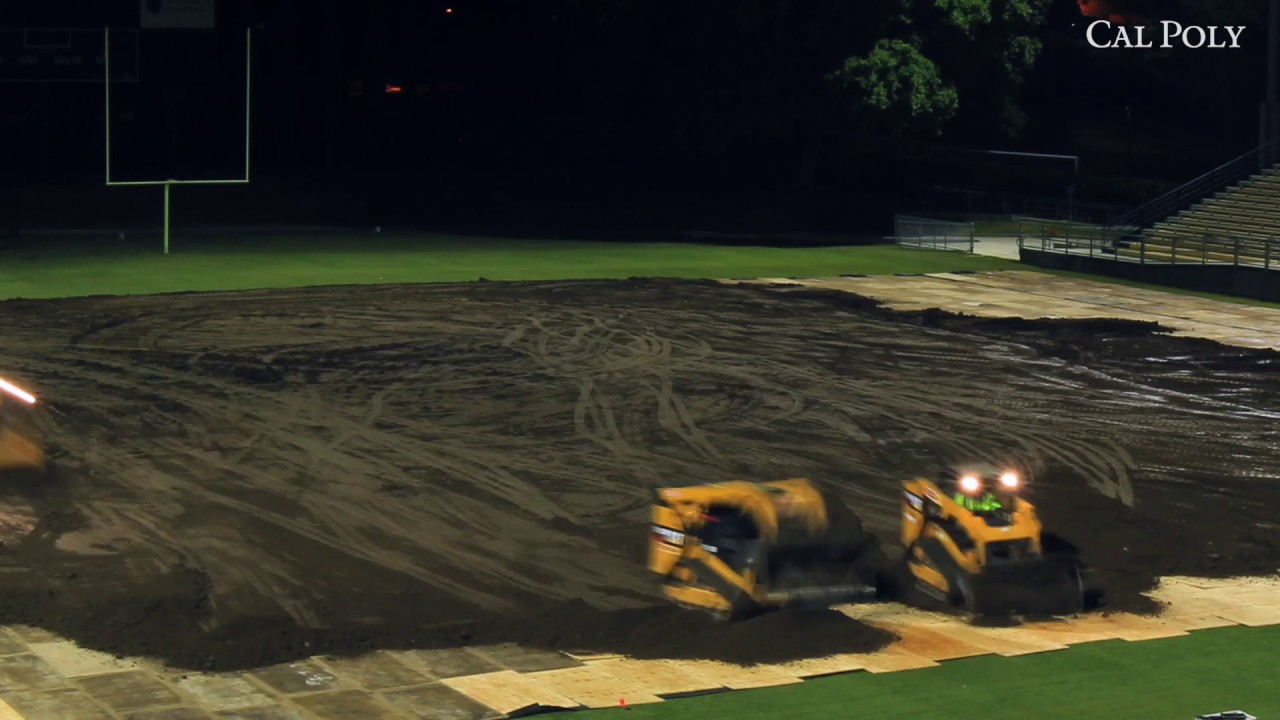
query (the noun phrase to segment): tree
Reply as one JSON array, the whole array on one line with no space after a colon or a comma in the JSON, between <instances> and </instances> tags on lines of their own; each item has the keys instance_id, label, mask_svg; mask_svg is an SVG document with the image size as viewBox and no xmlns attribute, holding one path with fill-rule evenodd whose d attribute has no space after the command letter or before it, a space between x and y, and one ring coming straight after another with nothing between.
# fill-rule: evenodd
<instances>
[{"instance_id":1,"label":"tree","mask_svg":"<svg viewBox=\"0 0 1280 720\"><path fill-rule=\"evenodd\" d=\"M695 3L656 3L649 0L610 0L600 4L609 19L627 18L626 29L615 23L611 32L616 44L590 59L596 79L592 92L613 92L620 106L644 96L655 131L669 136L672 146L721 157L746 150L757 160L799 153L800 181L811 184L824 145L834 137L859 138L871 145L884 136L936 137L954 117L994 118L999 132L1017 132L1022 122L1015 100L1018 88L1041 48L1037 33L1050 0L701 0ZM564 12L593 12L592 2L560 0ZM621 77L633 79L625 88L609 80Z\"/></svg>"},{"instance_id":2,"label":"tree","mask_svg":"<svg viewBox=\"0 0 1280 720\"><path fill-rule=\"evenodd\" d=\"M1017 136L1027 120L1017 105L1017 94L1043 46L1039 36L1049 4L1049 0L938 0L934 2L906 0L894 36L879 40L869 53L847 59L831 78L855 100L855 107L878 116L884 124L914 134L936 135L967 105L968 131L994 130L988 135Z\"/></svg>"},{"instance_id":3,"label":"tree","mask_svg":"<svg viewBox=\"0 0 1280 720\"><path fill-rule=\"evenodd\" d=\"M850 99L854 112L873 114L885 130L893 128L917 132L939 133L943 123L951 118L958 108L959 96L955 86L943 78L939 66L923 54L918 46L902 39L881 39L868 54L847 59L842 68L828 76Z\"/></svg>"}]
</instances>

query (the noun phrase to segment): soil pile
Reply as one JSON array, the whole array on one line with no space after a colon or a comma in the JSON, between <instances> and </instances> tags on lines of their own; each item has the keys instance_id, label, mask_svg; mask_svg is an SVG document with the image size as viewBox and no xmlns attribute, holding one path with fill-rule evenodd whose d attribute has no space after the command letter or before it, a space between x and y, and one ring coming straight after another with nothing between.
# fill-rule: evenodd
<instances>
[{"instance_id":1,"label":"soil pile","mask_svg":"<svg viewBox=\"0 0 1280 720\"><path fill-rule=\"evenodd\" d=\"M596 653L617 653L643 659L695 659L716 660L745 665L783 662L842 653L873 652L895 640L893 634L865 624L833 610L774 613L732 623L718 621L707 614L669 606L611 611L602 611L579 599L508 625L494 633L480 633L475 639L480 643L492 638L538 648Z\"/></svg>"},{"instance_id":2,"label":"soil pile","mask_svg":"<svg viewBox=\"0 0 1280 720\"><path fill-rule=\"evenodd\" d=\"M897 313L850 294L691 282L634 280L307 289L199 295L0 303L7 373L43 393L63 475L52 483L0 482L0 505L10 498L15 516L44 518L29 538L0 547L0 622L38 625L105 652L150 655L184 668L234 670L317 654L508 641L633 654L763 661L876 647L885 638L840 615L768 616L729 628L661 606L640 558L651 485L809 477L845 501L889 547L899 531L900 479L960 461L1011 464L1022 471L1048 528L1076 543L1117 609L1156 610L1142 595L1163 575L1250 575L1280 568L1273 518L1280 504L1278 355L1169 336L1156 326L1122 321L996 321L938 312Z\"/></svg>"}]
</instances>

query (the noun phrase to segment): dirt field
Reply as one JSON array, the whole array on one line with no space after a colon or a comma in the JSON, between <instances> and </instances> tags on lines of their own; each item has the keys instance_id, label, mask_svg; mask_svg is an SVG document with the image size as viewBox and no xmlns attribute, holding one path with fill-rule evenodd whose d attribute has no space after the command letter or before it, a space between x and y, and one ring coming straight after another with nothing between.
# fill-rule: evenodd
<instances>
[{"instance_id":1,"label":"dirt field","mask_svg":"<svg viewBox=\"0 0 1280 720\"><path fill-rule=\"evenodd\" d=\"M895 314L849 294L691 282L635 281L375 287L0 304L5 369L44 393L59 454L56 478L5 478L0 559L0 623L36 624L108 652L149 655L190 668L237 669L315 654L514 640L548 647L753 660L872 648L885 638L837 613L760 620L732 635L658 605L640 561L651 484L812 476L840 493L888 545L897 537L898 480L946 461L986 460L1023 466L1048 525L1079 543L1119 609L1154 610L1140 594L1162 574L1229 575L1273 572L1280 564L1274 537L1279 503L1280 365L1275 354L1162 336L1134 323L992 321L930 313Z\"/></svg>"}]
</instances>

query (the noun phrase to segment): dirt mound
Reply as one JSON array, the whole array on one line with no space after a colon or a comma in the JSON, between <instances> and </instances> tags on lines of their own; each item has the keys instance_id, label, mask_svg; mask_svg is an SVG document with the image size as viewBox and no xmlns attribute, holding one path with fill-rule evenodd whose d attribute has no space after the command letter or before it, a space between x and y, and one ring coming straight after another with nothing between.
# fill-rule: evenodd
<instances>
[{"instance_id":1,"label":"dirt mound","mask_svg":"<svg viewBox=\"0 0 1280 720\"><path fill-rule=\"evenodd\" d=\"M743 664L782 662L806 657L873 651L891 642L894 636L833 611L783 612L730 624L700 613L667 606L605 611L580 600L554 605L543 611L509 617L487 616L468 622L433 623L429 609L408 598L392 622L352 623L306 628L290 618L274 615L219 623L208 576L189 567L151 576L145 584L119 584L120 573L128 573L127 565L110 558L82 558L75 562L61 561L58 574L20 573L6 574L15 581L0 596L0 624L28 623L76 640L81 646L119 656L143 656L159 659L174 667L213 671L243 670L318 655L355 655L379 649L443 648L509 643L551 650L618 653L640 658L706 659Z\"/></svg>"},{"instance_id":2,"label":"dirt mound","mask_svg":"<svg viewBox=\"0 0 1280 720\"><path fill-rule=\"evenodd\" d=\"M600 610L578 599L487 633L482 631L474 639L481 643L492 640L518 643L529 647L597 653L617 653L643 659L702 659L744 664L777 663L841 653L872 652L894 641L893 634L857 621L834 610L781 612L732 623L719 621L704 613L669 606L611 611Z\"/></svg>"},{"instance_id":3,"label":"dirt mound","mask_svg":"<svg viewBox=\"0 0 1280 720\"><path fill-rule=\"evenodd\" d=\"M900 479L956 462L1011 463L1024 470L1047 527L1077 543L1117 609L1156 610L1142 595L1162 575L1263 575L1280 567L1280 549L1268 530L1280 500L1274 417L1280 417L1278 355L1171 336L1148 324L1114 321L992 320L939 312L899 313L850 294L696 282L620 281L327 288L161 297L0 304L8 373L33 382L46 398L66 482L0 483L0 506L11 496L14 527L41 517L29 539L0 546L0 622L36 624L106 652L151 655L181 667L233 670L323 653L516 641L538 646L757 661L876 647L883 636L835 614L775 615L725 628L658 603L640 555L652 484L811 477L843 500L887 546L899 530Z\"/></svg>"},{"instance_id":4,"label":"dirt mound","mask_svg":"<svg viewBox=\"0 0 1280 720\"><path fill-rule=\"evenodd\" d=\"M86 647L115 654L159 657L180 656L186 665L195 658L187 656L190 635L202 633L198 624L208 616L208 578L198 571L186 569L151 576L145 585L120 587L111 573L122 569L113 563L101 564L87 560L80 563L62 563L59 572L30 572L8 576L17 581L0 596L0 624L18 623L32 625L75 639Z\"/></svg>"},{"instance_id":5,"label":"dirt mound","mask_svg":"<svg viewBox=\"0 0 1280 720\"><path fill-rule=\"evenodd\" d=\"M1253 523L1236 524L1219 514L1223 505L1215 485L1223 480L1188 472L1182 479L1188 494L1194 494L1197 484L1205 490L1199 501L1191 500L1181 492L1143 495L1143 501L1130 508L1098 494L1081 493L1070 485L1071 468L1057 467L1046 472L1034 493L1038 509L1046 527L1055 529L1075 543L1089 567L1090 579L1107 590L1107 610L1148 614L1160 611L1159 604L1145 595L1156 587L1161 576L1188 576L1218 578L1271 575L1280 567L1280 539ZM1254 504L1243 496L1237 500L1242 504Z\"/></svg>"}]
</instances>

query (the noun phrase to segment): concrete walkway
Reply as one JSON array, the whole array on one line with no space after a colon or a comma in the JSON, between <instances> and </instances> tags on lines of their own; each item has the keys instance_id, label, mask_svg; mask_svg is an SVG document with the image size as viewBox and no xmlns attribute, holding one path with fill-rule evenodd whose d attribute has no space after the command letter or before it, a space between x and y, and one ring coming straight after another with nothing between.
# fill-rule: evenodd
<instances>
[{"instance_id":1,"label":"concrete walkway","mask_svg":"<svg viewBox=\"0 0 1280 720\"><path fill-rule=\"evenodd\" d=\"M975 254L1014 260L1020 259L1017 237L1001 236L975 238L974 249Z\"/></svg>"},{"instance_id":2,"label":"concrete walkway","mask_svg":"<svg viewBox=\"0 0 1280 720\"><path fill-rule=\"evenodd\" d=\"M972 248L973 254L1013 260L1020 260L1018 249L1018 238L1014 236L978 236L973 239ZM934 242L923 240L917 244L905 243L901 247L940 250L947 250L968 253L971 246L968 237L954 237L944 239ZM885 237L885 241L896 241L895 237Z\"/></svg>"}]
</instances>

